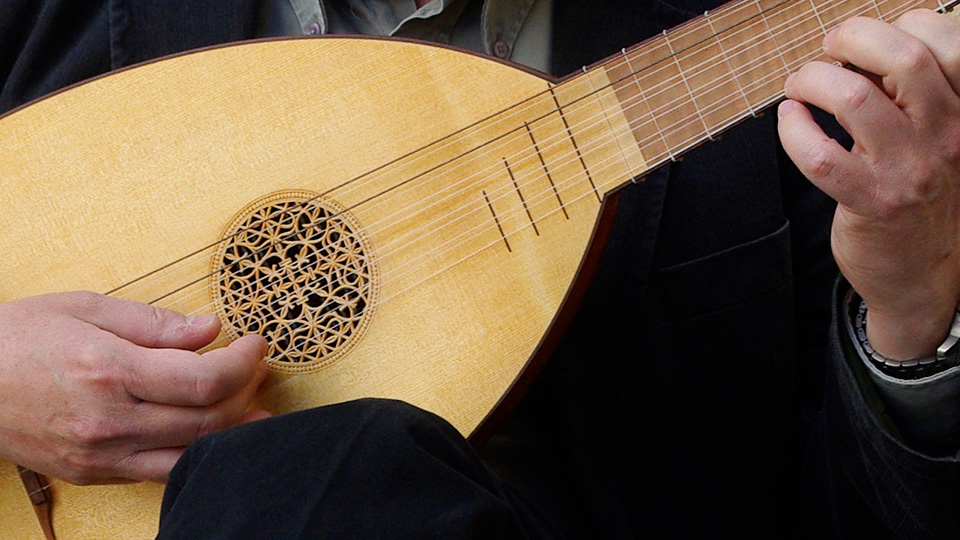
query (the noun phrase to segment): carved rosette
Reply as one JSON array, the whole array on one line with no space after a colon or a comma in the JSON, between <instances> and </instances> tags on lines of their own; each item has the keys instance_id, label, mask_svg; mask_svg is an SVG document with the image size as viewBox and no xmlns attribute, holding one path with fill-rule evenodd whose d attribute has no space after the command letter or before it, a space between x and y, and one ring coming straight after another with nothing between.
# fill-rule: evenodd
<instances>
[{"instance_id":1,"label":"carved rosette","mask_svg":"<svg viewBox=\"0 0 960 540\"><path fill-rule=\"evenodd\" d=\"M318 369L331 364L344 355L361 339L374 311L378 293L378 273L369 241L358 221L338 203L309 192L287 191L269 195L254 202L228 226L213 261L211 288L225 333L232 339L252 332L264 336L269 343L268 364L276 370L301 373Z\"/></svg>"}]
</instances>

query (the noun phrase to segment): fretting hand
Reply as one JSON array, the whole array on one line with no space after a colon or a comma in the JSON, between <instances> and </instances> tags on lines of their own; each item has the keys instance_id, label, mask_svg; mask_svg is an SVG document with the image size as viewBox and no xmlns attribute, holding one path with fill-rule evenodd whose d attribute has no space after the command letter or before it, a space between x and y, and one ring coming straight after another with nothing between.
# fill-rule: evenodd
<instances>
[{"instance_id":1,"label":"fretting hand","mask_svg":"<svg viewBox=\"0 0 960 540\"><path fill-rule=\"evenodd\" d=\"M785 88L788 100L780 105L780 135L785 149L808 179L839 202L832 231L832 247L841 271L867 303L869 312L868 339L879 353L890 358L907 359L931 355L946 335L960 296L960 74L960 23L931 11L909 11L892 24L864 18L850 19L828 34L823 44L827 55L859 71L821 62L809 63L788 79ZM849 152L824 134L814 122L804 103L818 106L835 116L856 142Z\"/></svg>"},{"instance_id":2,"label":"fretting hand","mask_svg":"<svg viewBox=\"0 0 960 540\"><path fill-rule=\"evenodd\" d=\"M194 318L141 304L88 293L63 293L34 297L0 305L0 404L0 457L54 477L81 484L139 480L164 481L186 445L203 434L267 415L262 411L247 411L254 394L266 373L264 340L258 336L243 337L226 346L200 354L192 352L210 343L219 332L219 321L211 315Z\"/></svg>"}]
</instances>

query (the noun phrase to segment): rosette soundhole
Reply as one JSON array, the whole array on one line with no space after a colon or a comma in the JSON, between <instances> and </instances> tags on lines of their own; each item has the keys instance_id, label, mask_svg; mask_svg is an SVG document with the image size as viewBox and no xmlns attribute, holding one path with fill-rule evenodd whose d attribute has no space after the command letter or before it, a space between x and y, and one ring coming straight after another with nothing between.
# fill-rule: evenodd
<instances>
[{"instance_id":1,"label":"rosette soundhole","mask_svg":"<svg viewBox=\"0 0 960 540\"><path fill-rule=\"evenodd\" d=\"M298 372L316 369L328 365L344 354L358 341L370 320L377 292L377 274L369 243L357 221L340 205L308 193L288 193L270 195L251 205L247 211L237 217L226 232L214 263L214 290L225 331L233 337L251 333L263 335L271 345L268 354L270 364L277 369Z\"/></svg>"}]
</instances>

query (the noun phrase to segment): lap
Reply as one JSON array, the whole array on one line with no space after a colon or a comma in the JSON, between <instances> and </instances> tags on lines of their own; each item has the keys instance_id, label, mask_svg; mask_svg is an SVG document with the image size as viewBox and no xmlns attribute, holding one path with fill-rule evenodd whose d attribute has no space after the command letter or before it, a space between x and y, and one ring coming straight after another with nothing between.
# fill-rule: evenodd
<instances>
[{"instance_id":1,"label":"lap","mask_svg":"<svg viewBox=\"0 0 960 540\"><path fill-rule=\"evenodd\" d=\"M455 429L434 415L398 402L381 400L362 400L279 416L203 437L189 448L171 474L164 499L159 539L192 538L254 539L269 538L546 538L546 533L521 501L492 474Z\"/></svg>"}]
</instances>

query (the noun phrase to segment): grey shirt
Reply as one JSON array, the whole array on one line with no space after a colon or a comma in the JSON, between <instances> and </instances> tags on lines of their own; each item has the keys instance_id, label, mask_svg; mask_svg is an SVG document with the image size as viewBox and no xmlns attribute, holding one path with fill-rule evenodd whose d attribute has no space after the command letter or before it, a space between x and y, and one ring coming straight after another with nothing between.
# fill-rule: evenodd
<instances>
[{"instance_id":1,"label":"grey shirt","mask_svg":"<svg viewBox=\"0 0 960 540\"><path fill-rule=\"evenodd\" d=\"M261 4L258 32L260 36L339 34L354 34L403 37L453 45L509 60L547 72L550 59L552 0L487 0L480 2L465 0L433 0L418 9L413 0L266 0Z\"/></svg>"}]
</instances>

